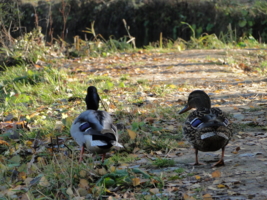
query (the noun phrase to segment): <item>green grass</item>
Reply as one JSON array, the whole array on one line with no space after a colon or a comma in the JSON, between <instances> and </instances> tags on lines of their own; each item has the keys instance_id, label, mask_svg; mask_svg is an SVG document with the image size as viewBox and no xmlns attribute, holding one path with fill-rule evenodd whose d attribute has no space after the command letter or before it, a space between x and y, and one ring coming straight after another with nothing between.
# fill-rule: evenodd
<instances>
[{"instance_id":1,"label":"green grass","mask_svg":"<svg viewBox=\"0 0 267 200\"><path fill-rule=\"evenodd\" d=\"M162 158L157 158L156 160L151 163L158 168L171 167L175 165L175 164L174 160Z\"/></svg>"},{"instance_id":2,"label":"green grass","mask_svg":"<svg viewBox=\"0 0 267 200\"><path fill-rule=\"evenodd\" d=\"M181 122L185 120L186 115L178 116L179 109L175 107L176 103L170 103L168 99L181 90L189 91L195 87L187 83L176 85L168 83L150 81L146 79L135 80L131 78L131 69L127 75L107 75L103 73L99 76L73 70L72 72L58 66L66 60L56 61L47 57L43 66L39 69L33 65L36 55L34 54L21 61L20 65L4 67L5 70L0 72L0 110L4 117L10 116L13 121L27 121L30 125L30 131L21 129L15 131L11 130L0 135L11 144L1 157L3 161L0 165L1 174L0 178L9 190L21 182L15 182L11 180L12 170L17 169L18 173L27 172L26 177L36 181L25 193L35 199L69 199L79 196L78 192L89 192L93 198L97 198L102 194L110 194L109 190L122 185L121 191L125 192L129 190L136 191L137 195L140 195L140 199L160 199L152 195L141 195L141 193L155 187L164 188L166 181L186 178L195 175L182 168L176 169L170 177L162 173L158 176L143 172L141 168L162 168L175 166L174 160L165 158L157 158L149 164L136 164L139 159L155 156L156 151L166 154L179 146L177 142L182 140ZM107 169L102 171L95 167L96 158L86 157L85 162L80 165L77 161L78 155L77 144L71 141L69 131L73 119L80 113L86 109L84 99L88 85L95 85L98 89L100 96L108 110L112 112L115 123L123 124L124 128L119 130L120 141L126 147L119 150L113 150L105 162ZM217 48L232 47L231 44L222 43L220 39L214 35L204 35L182 43L189 48ZM90 48L95 51L92 56L107 56L124 49L131 50L127 44L110 39L100 48L94 45ZM256 61L265 73L265 61L259 60L266 57L264 51L259 51L257 59L253 54L245 57L251 61ZM49 141L51 136L54 140L57 136L63 139L65 144L72 150L72 154L65 146L51 148ZM239 56L232 55L229 50L226 61L232 64L242 63L245 55ZM149 51L166 52L176 47L175 41L167 43L161 50L153 48ZM140 62L132 61L121 66L144 65ZM248 46L257 43L251 39L247 38L243 42ZM88 188L82 188L80 183L84 178L88 183ZM19 140L9 137L16 131L20 134ZM40 184L37 176L44 177L48 183ZM146 96L140 94L152 94L155 99L147 101ZM143 182L135 185L133 179L140 178ZM133 131L137 137L131 138L127 130ZM8 161L14 157L14 151L18 156L13 163ZM111 64L106 62L106 67L111 68L119 63ZM247 129L248 125L237 125L241 129ZM33 142L37 147L35 153L33 153ZM203 188L196 188L194 192L201 192ZM24 177L18 181L26 181ZM80 54L85 56L85 51ZM142 106L136 106L142 102ZM13 52L13 57L17 52ZM137 168L129 168L133 166Z\"/></svg>"}]
</instances>

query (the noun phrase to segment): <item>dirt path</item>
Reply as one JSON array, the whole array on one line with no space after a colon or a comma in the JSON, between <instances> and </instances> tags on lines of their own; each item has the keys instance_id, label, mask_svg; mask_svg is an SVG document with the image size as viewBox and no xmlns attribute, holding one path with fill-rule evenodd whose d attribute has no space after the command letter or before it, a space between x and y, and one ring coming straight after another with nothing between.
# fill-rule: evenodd
<instances>
[{"instance_id":1,"label":"dirt path","mask_svg":"<svg viewBox=\"0 0 267 200\"><path fill-rule=\"evenodd\" d=\"M95 64L88 65L85 69L98 75L102 75L107 73L111 76L116 76L125 74L129 74L133 79L146 79L158 84L174 84L183 87L188 87L188 90L169 95L167 100L178 103L183 104L190 92L195 89L201 89L206 91L210 95L213 105L217 105L224 111L231 114L231 121L236 124L236 132L234 137L226 148L225 163L225 167L211 168L211 162L217 161L221 151L209 153L200 152L199 159L207 165L193 167L187 164L194 161L194 151L190 148L182 148L176 149L177 156L174 158L177 165L173 168L158 169L152 170L152 173L162 173L171 174L175 168L186 168L189 172L193 172L194 176L172 181L167 181L166 186L173 187L178 187L184 199L253 199L258 200L263 199L267 199L267 188L266 184L267 178L267 136L266 129L267 121L266 117L267 97L267 79L254 72L246 72L246 70L238 68L238 64L229 64L232 54L248 54L250 51L244 51L234 50L226 52L225 50L193 50L176 53L162 53L148 54L130 55L126 54L123 58L114 57L108 65L100 59L96 61L99 68L91 67ZM169 193L169 199L178 199Z\"/></svg>"},{"instance_id":2,"label":"dirt path","mask_svg":"<svg viewBox=\"0 0 267 200\"><path fill-rule=\"evenodd\" d=\"M209 194L215 199L267 199L267 188L266 184L267 178L267 134L265 130L267 123L266 115L267 97L266 79L254 73L247 74L241 69L237 69L227 65L222 64L219 62L226 62L227 57L223 51L186 51L179 54L171 54L162 56L169 61L157 62L156 66L144 67L151 71L149 75L140 75L135 77L148 78L153 76L153 81L161 81L180 85L187 84L191 86L195 89L203 89L211 96L213 104L219 104L221 109L233 115L232 122L242 126L242 130L238 129L234 138L229 144L226 149L225 161L226 167L212 168L210 162L217 161L221 152L208 153L200 152L200 160L204 161L208 165L193 167L186 164L194 161L194 154L193 150L181 149L181 156L175 158L175 161L182 167L186 166L188 170L199 174L200 178L193 177L182 181L183 186L191 192L191 195L196 195L194 188L204 188L200 195ZM218 170L220 173L219 177L212 177L212 172ZM176 95L184 100L183 95L187 97L189 93L180 93ZM217 61L221 65L215 64Z\"/></svg>"}]
</instances>

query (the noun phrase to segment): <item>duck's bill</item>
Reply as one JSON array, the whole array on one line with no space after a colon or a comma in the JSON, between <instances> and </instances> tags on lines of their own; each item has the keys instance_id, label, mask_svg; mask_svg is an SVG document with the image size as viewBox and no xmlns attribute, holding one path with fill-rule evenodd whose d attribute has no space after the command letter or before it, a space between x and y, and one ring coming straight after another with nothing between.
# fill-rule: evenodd
<instances>
[{"instance_id":1,"label":"duck's bill","mask_svg":"<svg viewBox=\"0 0 267 200\"><path fill-rule=\"evenodd\" d=\"M192 108L188 105L186 105L181 111L180 110L178 114L181 114L186 112Z\"/></svg>"}]
</instances>

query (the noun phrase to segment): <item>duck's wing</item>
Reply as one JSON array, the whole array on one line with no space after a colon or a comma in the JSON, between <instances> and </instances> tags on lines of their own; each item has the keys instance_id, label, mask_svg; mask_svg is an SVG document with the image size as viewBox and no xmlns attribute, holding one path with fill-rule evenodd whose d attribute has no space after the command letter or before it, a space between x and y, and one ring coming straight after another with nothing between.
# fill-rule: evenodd
<instances>
[{"instance_id":1,"label":"duck's wing","mask_svg":"<svg viewBox=\"0 0 267 200\"><path fill-rule=\"evenodd\" d=\"M84 133L84 135L91 135L92 137L90 138L91 146L112 146L123 147L119 142L118 144L117 138L113 129L104 129L100 132L92 130L89 130Z\"/></svg>"},{"instance_id":2,"label":"duck's wing","mask_svg":"<svg viewBox=\"0 0 267 200\"><path fill-rule=\"evenodd\" d=\"M185 138L193 142L194 140L199 139L205 139L213 136L218 135L225 138L227 140L231 139L232 134L232 130L230 122L219 108L213 108L209 109L205 109L193 111L188 117L183 127L184 133Z\"/></svg>"},{"instance_id":3,"label":"duck's wing","mask_svg":"<svg viewBox=\"0 0 267 200\"><path fill-rule=\"evenodd\" d=\"M72 136L79 145L85 144L86 140L90 140L90 145L93 146L117 146L122 147L122 145L118 143L118 137L117 130L116 126L112 123L113 121L111 117L107 112L103 111L87 110L79 115L75 120L71 128L71 132Z\"/></svg>"}]
</instances>

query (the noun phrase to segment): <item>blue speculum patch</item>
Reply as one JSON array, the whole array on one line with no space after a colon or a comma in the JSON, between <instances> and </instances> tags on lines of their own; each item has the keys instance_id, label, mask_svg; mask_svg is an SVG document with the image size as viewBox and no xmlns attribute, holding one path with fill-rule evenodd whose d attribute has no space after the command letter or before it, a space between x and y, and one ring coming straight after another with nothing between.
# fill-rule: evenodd
<instances>
[{"instance_id":1,"label":"blue speculum patch","mask_svg":"<svg viewBox=\"0 0 267 200\"><path fill-rule=\"evenodd\" d=\"M191 125L194 127L198 127L202 122L200 119L196 118L191 121Z\"/></svg>"},{"instance_id":2,"label":"blue speculum patch","mask_svg":"<svg viewBox=\"0 0 267 200\"><path fill-rule=\"evenodd\" d=\"M82 130L82 132L86 131L86 129L90 128L90 123L89 122L85 122L81 124L79 128L81 132Z\"/></svg>"}]
</instances>

